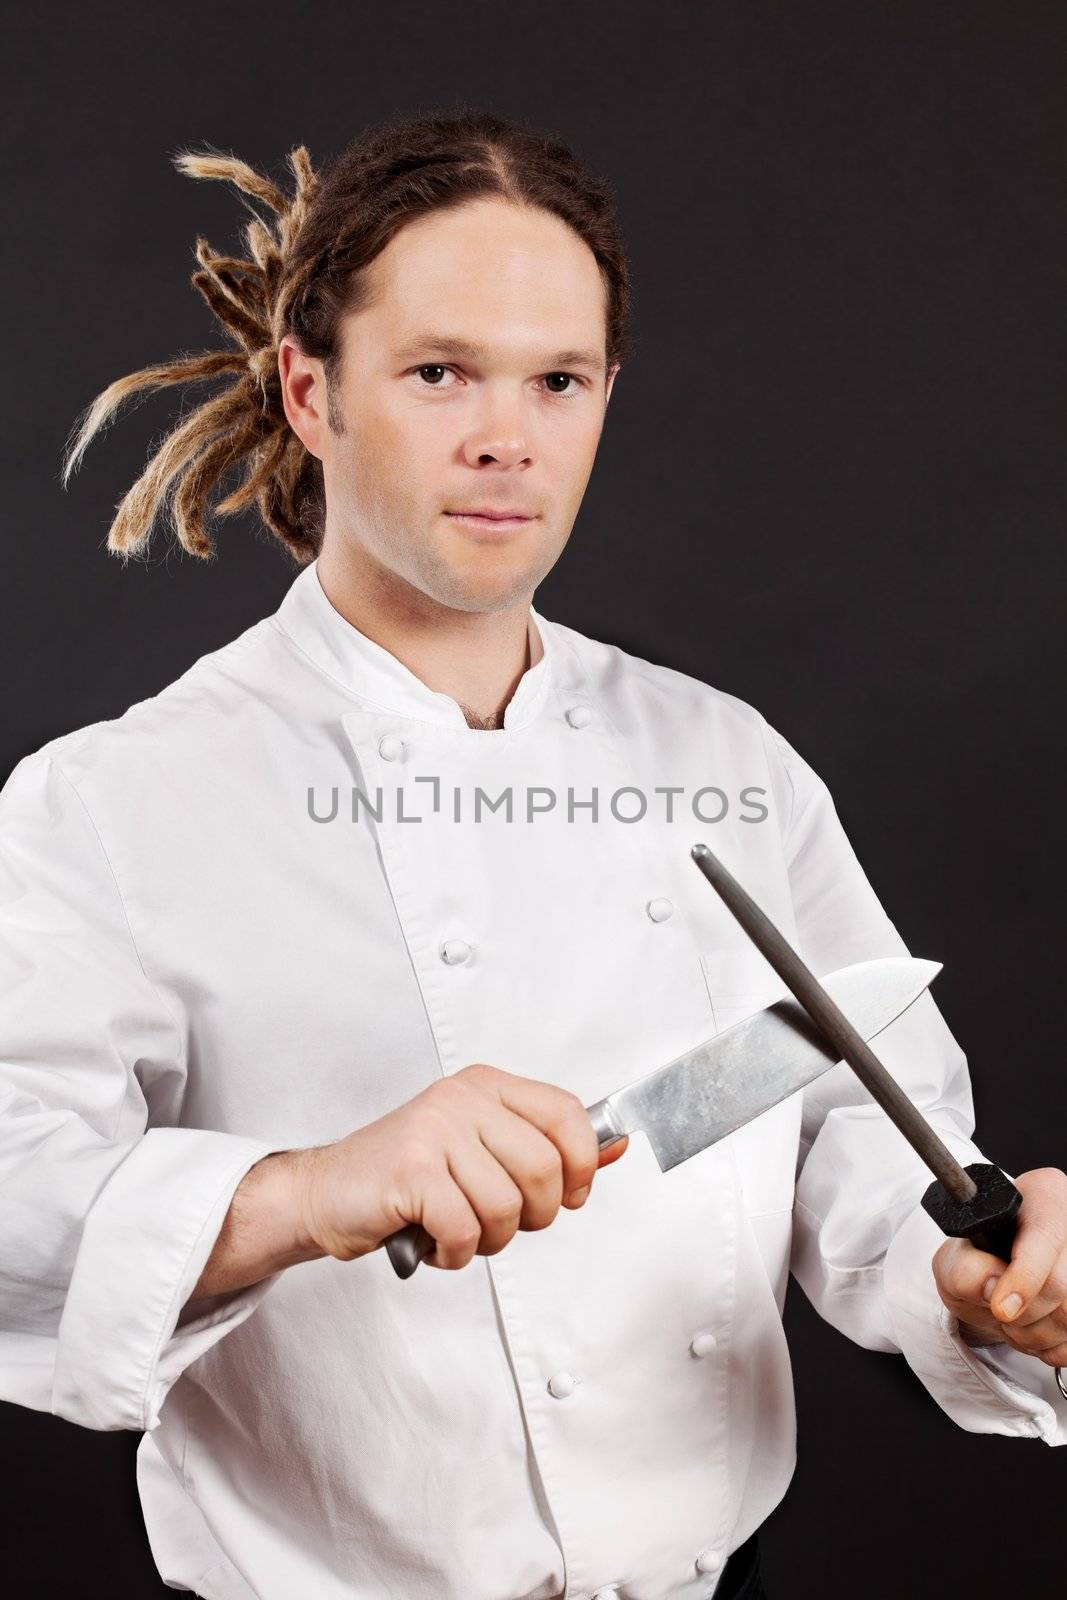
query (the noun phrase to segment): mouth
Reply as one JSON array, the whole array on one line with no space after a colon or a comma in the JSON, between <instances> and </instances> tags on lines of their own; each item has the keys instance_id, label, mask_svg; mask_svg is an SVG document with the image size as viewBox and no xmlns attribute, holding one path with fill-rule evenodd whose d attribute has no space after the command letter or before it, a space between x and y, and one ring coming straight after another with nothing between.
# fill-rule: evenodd
<instances>
[{"instance_id":1,"label":"mouth","mask_svg":"<svg viewBox=\"0 0 1067 1600\"><path fill-rule=\"evenodd\" d=\"M503 532L521 529L536 519L533 516L502 509L479 511L460 510L444 512L450 519L469 527L492 531Z\"/></svg>"}]
</instances>

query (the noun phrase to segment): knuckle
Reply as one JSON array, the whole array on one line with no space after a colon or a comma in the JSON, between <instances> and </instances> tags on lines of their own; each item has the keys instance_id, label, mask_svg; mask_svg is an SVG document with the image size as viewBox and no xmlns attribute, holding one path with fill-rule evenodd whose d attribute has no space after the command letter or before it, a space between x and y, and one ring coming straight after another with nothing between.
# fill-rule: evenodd
<instances>
[{"instance_id":1,"label":"knuckle","mask_svg":"<svg viewBox=\"0 0 1067 1600\"><path fill-rule=\"evenodd\" d=\"M583 1171L595 1169L599 1153L597 1139L584 1104L578 1096L569 1093L561 1110L557 1129L563 1145L573 1163Z\"/></svg>"},{"instance_id":2,"label":"knuckle","mask_svg":"<svg viewBox=\"0 0 1067 1600\"><path fill-rule=\"evenodd\" d=\"M581 1118L588 1122L588 1118L583 1101L576 1093L570 1090L563 1089L560 1091L562 1098L564 1112L572 1117Z\"/></svg>"},{"instance_id":3,"label":"knuckle","mask_svg":"<svg viewBox=\"0 0 1067 1600\"><path fill-rule=\"evenodd\" d=\"M550 1186L560 1178L560 1162L557 1154L546 1153L531 1162L526 1171L526 1180L531 1186L542 1189Z\"/></svg>"},{"instance_id":4,"label":"knuckle","mask_svg":"<svg viewBox=\"0 0 1067 1600\"><path fill-rule=\"evenodd\" d=\"M474 1062L466 1065L453 1076L453 1081L460 1080L483 1084L496 1076L498 1070L486 1063L480 1062Z\"/></svg>"},{"instance_id":5,"label":"knuckle","mask_svg":"<svg viewBox=\"0 0 1067 1600\"><path fill-rule=\"evenodd\" d=\"M422 1120L438 1128L446 1118L455 1100L455 1086L451 1079L440 1079L429 1085L421 1092L416 1103L419 1115Z\"/></svg>"},{"instance_id":6,"label":"knuckle","mask_svg":"<svg viewBox=\"0 0 1067 1600\"><path fill-rule=\"evenodd\" d=\"M550 1225L556 1216L558 1208L554 1208L550 1211L538 1210L529 1214L525 1227L525 1231L542 1231Z\"/></svg>"},{"instance_id":7,"label":"knuckle","mask_svg":"<svg viewBox=\"0 0 1067 1600\"><path fill-rule=\"evenodd\" d=\"M519 1220L523 1209L523 1200L521 1195L517 1193L513 1196L504 1196L487 1207L484 1214L486 1223L495 1229L501 1226L509 1226Z\"/></svg>"},{"instance_id":8,"label":"knuckle","mask_svg":"<svg viewBox=\"0 0 1067 1600\"><path fill-rule=\"evenodd\" d=\"M415 1133L408 1137L401 1146L398 1155L397 1167L400 1172L411 1178L415 1178L427 1176L439 1167L439 1158L431 1138Z\"/></svg>"},{"instance_id":9,"label":"knuckle","mask_svg":"<svg viewBox=\"0 0 1067 1600\"><path fill-rule=\"evenodd\" d=\"M938 1284L947 1291L949 1274L958 1251L954 1248L956 1241L948 1239L938 1247L932 1259L932 1265Z\"/></svg>"},{"instance_id":10,"label":"knuckle","mask_svg":"<svg viewBox=\"0 0 1067 1600\"><path fill-rule=\"evenodd\" d=\"M963 1262L956 1258L947 1267L944 1274L944 1286L951 1297L959 1301L967 1301L971 1295L971 1276Z\"/></svg>"},{"instance_id":11,"label":"knuckle","mask_svg":"<svg viewBox=\"0 0 1067 1600\"><path fill-rule=\"evenodd\" d=\"M446 1237L446 1248L451 1252L458 1252L463 1254L468 1258L476 1249L481 1239L481 1228L476 1224L449 1231Z\"/></svg>"},{"instance_id":12,"label":"knuckle","mask_svg":"<svg viewBox=\"0 0 1067 1600\"><path fill-rule=\"evenodd\" d=\"M1062 1222L1058 1210L1054 1213L1048 1212L1030 1218L1028 1226L1031 1236L1047 1241L1050 1245L1058 1246L1062 1235Z\"/></svg>"}]
</instances>

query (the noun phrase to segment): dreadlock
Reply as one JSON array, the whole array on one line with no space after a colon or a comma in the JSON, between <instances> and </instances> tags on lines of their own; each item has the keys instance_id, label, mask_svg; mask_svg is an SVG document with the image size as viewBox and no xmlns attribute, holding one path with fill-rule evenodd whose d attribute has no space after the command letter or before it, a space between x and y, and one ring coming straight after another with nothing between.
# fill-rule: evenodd
<instances>
[{"instance_id":1,"label":"dreadlock","mask_svg":"<svg viewBox=\"0 0 1067 1600\"><path fill-rule=\"evenodd\" d=\"M224 180L274 214L271 221L256 210L243 232L248 257L218 253L200 236L191 280L234 345L143 368L111 383L76 420L65 454L62 481L67 485L91 440L127 398L138 392L226 377L231 381L171 430L119 503L106 540L109 550L128 558L145 548L157 515L167 502L180 546L199 559L215 555L205 517L238 513L255 502L265 525L300 565L318 555L324 534L325 506L321 464L303 445L285 417L277 360L281 338L291 334L305 354L324 361L329 425L340 434L344 422L335 412L340 366L339 322L364 302L363 271L408 220L491 193L556 213L586 241L598 262L608 295L607 353L609 366L629 355L629 275L611 191L580 165L566 146L514 122L471 109L452 115L424 115L380 124L353 141L323 178L314 172L305 145L290 150L291 194L232 154L180 151L174 164L189 177ZM228 470L243 466L245 474L234 490L211 506L211 495Z\"/></svg>"}]
</instances>

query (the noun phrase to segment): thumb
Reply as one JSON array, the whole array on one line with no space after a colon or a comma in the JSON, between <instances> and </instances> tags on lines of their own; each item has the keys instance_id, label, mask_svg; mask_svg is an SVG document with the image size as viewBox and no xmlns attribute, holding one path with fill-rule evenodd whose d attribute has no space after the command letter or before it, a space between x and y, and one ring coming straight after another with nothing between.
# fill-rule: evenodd
<instances>
[{"instance_id":1,"label":"thumb","mask_svg":"<svg viewBox=\"0 0 1067 1600\"><path fill-rule=\"evenodd\" d=\"M1037 1169L1019 1176L1017 1183L1023 1195L1010 1263L1003 1271L991 1309L998 1320L1030 1322L1036 1313L1028 1309L1040 1296L1067 1242L1067 1175L1058 1169Z\"/></svg>"},{"instance_id":2,"label":"thumb","mask_svg":"<svg viewBox=\"0 0 1067 1600\"><path fill-rule=\"evenodd\" d=\"M628 1149L628 1134L609 1145L601 1152L598 1164L598 1171L618 1160Z\"/></svg>"}]
</instances>

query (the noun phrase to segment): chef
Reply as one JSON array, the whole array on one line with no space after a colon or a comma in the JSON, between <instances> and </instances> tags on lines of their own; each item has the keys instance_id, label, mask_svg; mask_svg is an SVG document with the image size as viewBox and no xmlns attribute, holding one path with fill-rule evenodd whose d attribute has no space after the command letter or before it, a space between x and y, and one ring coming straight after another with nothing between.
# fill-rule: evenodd
<instances>
[{"instance_id":1,"label":"chef","mask_svg":"<svg viewBox=\"0 0 1067 1600\"><path fill-rule=\"evenodd\" d=\"M118 510L108 543L123 557L140 551L166 494L183 548L210 556L206 492L236 462L247 474L224 508L254 503L298 569L278 608L123 715L56 737L18 763L0 793L0 1395L95 1429L142 1429L136 1474L152 1551L164 1583L216 1600L682 1600L761 1595L756 1532L786 1492L795 1464L795 1404L781 1315L790 1269L823 1318L867 1349L900 1353L961 1428L1065 1443L1067 1415L1052 1369L1067 1358L1067 1176L1051 1167L1016 1176L1025 1201L1011 1266L943 1235L919 1204L930 1174L844 1064L668 1174L636 1138L602 1162L579 1110L781 996L783 986L694 869L688 848L706 838L817 973L907 949L856 860L824 783L787 740L744 700L549 619L532 598L567 543L588 479L625 342L626 269L608 193L559 142L474 110L370 129L321 178L298 148L291 195L232 157L184 155L192 176L228 179L275 216L247 226L247 260L198 246L197 284L233 337L232 348L119 379L89 411L69 461L134 388L215 376L229 381L168 437ZM962 1164L980 1160L966 1060L928 991L878 1037L879 1056ZM410 1221L435 1229L436 1252L405 1282L378 1245ZM585 560L611 562L611 529L589 527Z\"/></svg>"}]
</instances>

